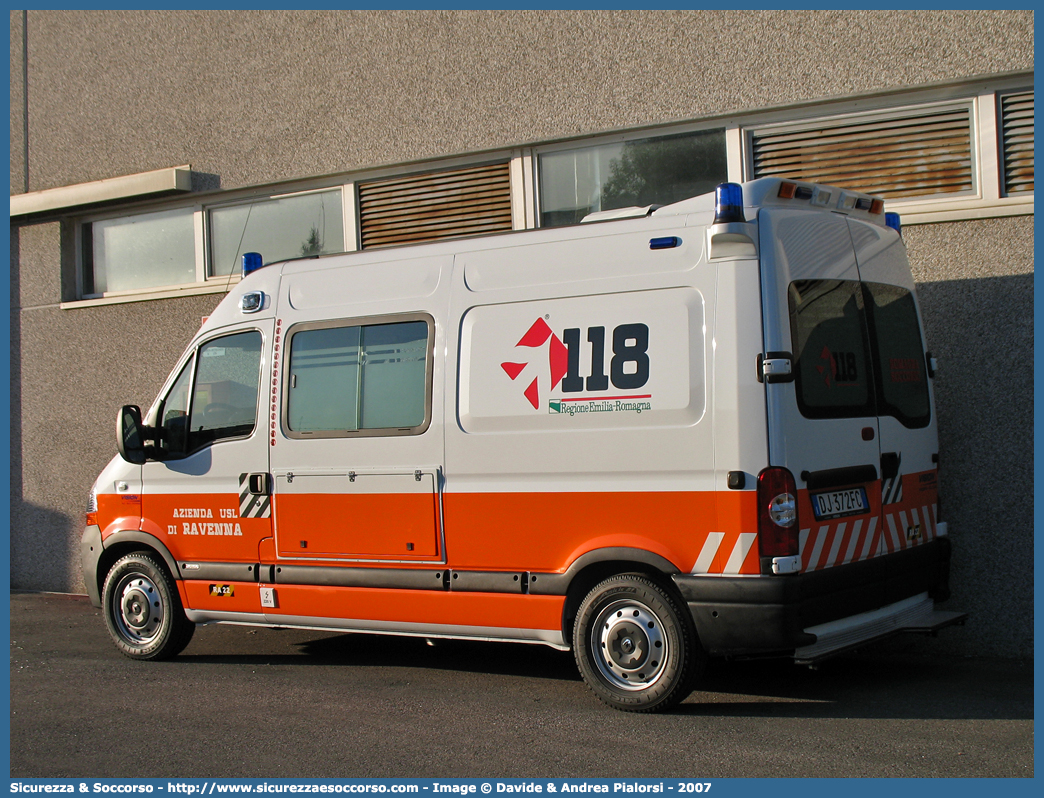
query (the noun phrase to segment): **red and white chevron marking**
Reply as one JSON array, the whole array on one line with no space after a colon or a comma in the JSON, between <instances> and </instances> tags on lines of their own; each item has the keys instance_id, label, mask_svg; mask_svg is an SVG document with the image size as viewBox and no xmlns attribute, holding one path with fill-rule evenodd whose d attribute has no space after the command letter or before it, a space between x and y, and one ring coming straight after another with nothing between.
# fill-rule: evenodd
<instances>
[{"instance_id":1,"label":"red and white chevron marking","mask_svg":"<svg viewBox=\"0 0 1044 798\"><path fill-rule=\"evenodd\" d=\"M753 562L749 563L747 569L742 568L756 542L757 536L754 532L729 535L719 532L712 532L708 535L691 572L693 574L738 574L744 572L757 573L756 551Z\"/></svg>"},{"instance_id":2,"label":"red and white chevron marking","mask_svg":"<svg viewBox=\"0 0 1044 798\"><path fill-rule=\"evenodd\" d=\"M885 524L884 545L880 553L890 553L932 541L937 535L937 504L927 506L898 509L884 514Z\"/></svg>"},{"instance_id":3,"label":"red and white chevron marking","mask_svg":"<svg viewBox=\"0 0 1044 798\"><path fill-rule=\"evenodd\" d=\"M878 524L878 517L856 520L842 519L803 529L799 532L799 552L803 571L812 571L854 562L920 545L934 539L937 534L937 505L898 509L883 513L883 523Z\"/></svg>"}]
</instances>

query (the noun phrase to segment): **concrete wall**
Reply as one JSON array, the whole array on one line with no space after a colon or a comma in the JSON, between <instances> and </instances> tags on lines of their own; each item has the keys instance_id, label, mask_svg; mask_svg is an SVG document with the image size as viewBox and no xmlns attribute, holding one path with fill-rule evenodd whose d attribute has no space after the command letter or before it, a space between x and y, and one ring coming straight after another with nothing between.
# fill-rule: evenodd
<instances>
[{"instance_id":1,"label":"concrete wall","mask_svg":"<svg viewBox=\"0 0 1044 798\"><path fill-rule=\"evenodd\" d=\"M190 163L207 187L233 188L649 124L1033 68L1032 12L548 12L233 12L29 11L28 16L28 88L23 95L22 12L11 12L11 193L37 190ZM1032 645L1032 366L1032 216L907 227L906 235L922 292L929 344L943 361L938 384L944 505L957 549L952 607L975 612L971 626L950 644L958 651L1028 655ZM89 485L114 451L113 420L119 404L148 404L191 333L221 297L214 295L65 310L57 303L71 297L69 227L62 220L12 228L12 584L22 589L81 590L77 546ZM23 97L28 96L28 163L23 156Z\"/></svg>"},{"instance_id":2,"label":"concrete wall","mask_svg":"<svg viewBox=\"0 0 1044 798\"><path fill-rule=\"evenodd\" d=\"M196 171L220 175L222 189L599 131L1033 67L1032 12L540 12L461 11L399 12L181 12L89 11L29 12L31 184L32 191L191 162Z\"/></svg>"},{"instance_id":3,"label":"concrete wall","mask_svg":"<svg viewBox=\"0 0 1044 798\"><path fill-rule=\"evenodd\" d=\"M904 233L922 307L927 345L940 362L935 382L940 443L940 488L943 517L949 522L955 554L951 583L953 598L948 606L973 613L964 632L944 636L945 645L962 653L998 653L1031 656L1033 613L1033 494L1033 216L907 227Z\"/></svg>"}]
</instances>

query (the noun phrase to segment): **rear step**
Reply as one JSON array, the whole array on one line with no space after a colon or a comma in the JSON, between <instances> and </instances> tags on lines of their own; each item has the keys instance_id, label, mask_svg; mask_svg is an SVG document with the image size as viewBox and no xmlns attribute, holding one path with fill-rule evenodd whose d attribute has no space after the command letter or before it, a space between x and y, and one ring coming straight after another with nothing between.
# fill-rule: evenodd
<instances>
[{"instance_id":1,"label":"rear step","mask_svg":"<svg viewBox=\"0 0 1044 798\"><path fill-rule=\"evenodd\" d=\"M964 613L936 610L933 600L924 593L882 608L808 628L803 631L816 635L816 643L796 649L793 656L796 664L812 665L843 652L902 633L936 634L940 629L956 624L963 625L968 616Z\"/></svg>"}]
</instances>

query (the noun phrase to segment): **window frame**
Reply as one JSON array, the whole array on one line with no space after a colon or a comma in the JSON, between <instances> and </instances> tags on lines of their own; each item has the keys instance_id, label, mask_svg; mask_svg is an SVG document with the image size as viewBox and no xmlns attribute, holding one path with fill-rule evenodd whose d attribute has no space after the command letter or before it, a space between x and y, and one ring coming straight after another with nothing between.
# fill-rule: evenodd
<instances>
[{"instance_id":1,"label":"window frame","mask_svg":"<svg viewBox=\"0 0 1044 798\"><path fill-rule=\"evenodd\" d=\"M280 424L282 433L287 439L304 440L346 438L415 436L424 434L431 427L433 406L434 353L436 329L434 317L426 312L409 312L395 314L297 322L288 327L283 337L283 349L287 354L282 363L280 375ZM428 333L425 355L424 390L424 418L421 424L411 427L374 428L353 430L334 430L294 431L289 424L290 378L292 364L293 338L297 333L323 329L376 326L419 321L426 322Z\"/></svg>"},{"instance_id":2,"label":"window frame","mask_svg":"<svg viewBox=\"0 0 1044 798\"><path fill-rule=\"evenodd\" d=\"M531 229L556 229L576 225L557 225L545 227L541 222L543 214L541 203L542 190L540 168L540 158L544 155L574 150L591 149L610 144L623 144L633 141L662 138L716 130L723 131L725 139L725 153L727 180L737 180L734 170L739 161L735 148L736 142L730 131L735 126L722 119L718 118L694 123L650 127L571 139L532 147L528 152L528 161L525 166L531 186L531 197L528 204L532 209Z\"/></svg>"},{"instance_id":3,"label":"window frame","mask_svg":"<svg viewBox=\"0 0 1044 798\"><path fill-rule=\"evenodd\" d=\"M965 81L948 85L896 91L864 98L805 104L797 107L746 113L737 116L738 142L741 152L739 175L729 177L739 182L754 180L752 134L764 131L788 130L797 132L834 121L868 121L964 105L970 108L970 125L973 191L956 194L932 195L886 200L886 210L900 213L904 225L1034 214L1033 191L1009 196L1004 193L1002 168L1003 144L999 106L1002 96L1027 90L1027 78L1023 76L1000 76L992 80Z\"/></svg>"},{"instance_id":4,"label":"window frame","mask_svg":"<svg viewBox=\"0 0 1044 798\"><path fill-rule=\"evenodd\" d=\"M354 209L356 198L354 182L339 182L299 189L229 198L219 198L211 202L202 197L191 203L179 202L165 202L83 216L76 220L74 233L75 247L76 301L63 303L63 307L86 303L99 304L115 301L132 301L138 299L159 298L225 291L240 281L241 277L234 269L230 275L212 275L212 232L210 228L210 210L241 206L339 190L341 194L345 252L356 250L356 215ZM84 293L85 273L88 263L85 247L86 229L99 222L122 219L191 207L193 215L195 278L192 282L166 284L153 287L116 291Z\"/></svg>"},{"instance_id":5,"label":"window frame","mask_svg":"<svg viewBox=\"0 0 1044 798\"><path fill-rule=\"evenodd\" d=\"M216 275L211 273L213 269L213 249L214 241L211 217L211 211L242 207L249 207L253 205L305 196L340 191L342 224L344 233L344 249L321 254L335 254L341 252L352 251L353 240L349 238L347 219L352 210L348 208L350 195L352 203L357 201L353 183L338 183L331 185L246 198L232 199L201 204L198 208L201 214L201 238L196 245L202 248L202 264L199 263L199 252L197 252L197 282L200 278L200 265L202 265L202 281L208 283L228 283L230 276L235 280L241 279L234 268L231 275Z\"/></svg>"},{"instance_id":6,"label":"window frame","mask_svg":"<svg viewBox=\"0 0 1044 798\"><path fill-rule=\"evenodd\" d=\"M257 326L250 326L231 330L225 329L217 331L212 335L195 341L187 352L187 356L180 359L169 375L146 417L146 425L158 429L162 426L162 414L171 393L186 368L191 368L188 386L188 404L186 410L186 418L191 421L199 363L199 351L205 346L223 338L246 333L255 332L261 336L261 343L258 373L258 386L253 427L249 432L241 435L222 437L208 441L195 449L188 448L190 430L186 429L186 451L182 453L164 453L160 460L164 462L186 459L211 446L228 441L247 440L257 433L262 414L260 402L267 394L261 389L266 370L267 336L265 330Z\"/></svg>"},{"instance_id":7,"label":"window frame","mask_svg":"<svg viewBox=\"0 0 1044 798\"><path fill-rule=\"evenodd\" d=\"M87 215L77 219L74 228L75 254L75 285L77 304L126 297L134 299L170 292L181 293L187 288L200 286L200 246L202 239L200 212L202 206L197 203L188 204L182 202L141 206L137 208ZM113 291L85 293L86 273L88 262L85 237L90 228L93 242L93 224L120 219L126 219L169 211L184 210L191 207L193 216L193 246L195 258L195 281L188 283L172 283L151 287ZM93 266L93 252L90 260Z\"/></svg>"}]
</instances>

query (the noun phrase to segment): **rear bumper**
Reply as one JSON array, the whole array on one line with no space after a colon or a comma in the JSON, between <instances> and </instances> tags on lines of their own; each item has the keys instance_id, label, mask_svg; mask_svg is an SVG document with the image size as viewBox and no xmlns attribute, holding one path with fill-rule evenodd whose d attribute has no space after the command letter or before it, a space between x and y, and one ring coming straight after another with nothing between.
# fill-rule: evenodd
<instances>
[{"instance_id":1,"label":"rear bumper","mask_svg":"<svg viewBox=\"0 0 1044 798\"><path fill-rule=\"evenodd\" d=\"M701 642L708 653L716 655L737 655L792 654L797 650L815 646L818 637L814 630L832 622L879 610L923 593L932 601L942 601L949 597L950 541L946 538L938 538L925 545L864 561L801 574L761 576L713 576L675 575L674 580L693 617Z\"/></svg>"}]
</instances>

